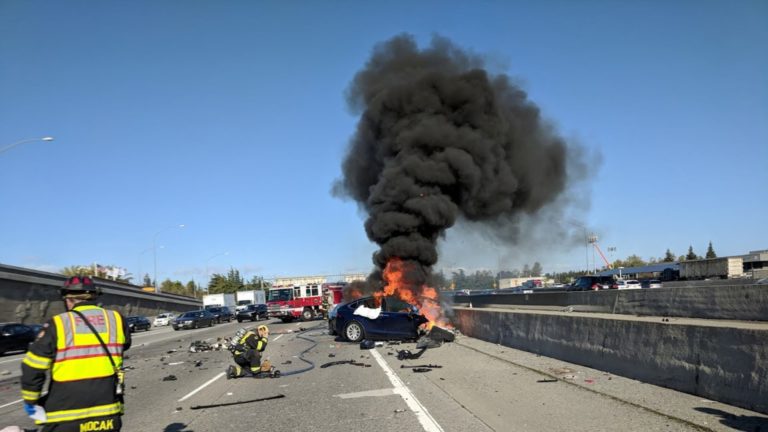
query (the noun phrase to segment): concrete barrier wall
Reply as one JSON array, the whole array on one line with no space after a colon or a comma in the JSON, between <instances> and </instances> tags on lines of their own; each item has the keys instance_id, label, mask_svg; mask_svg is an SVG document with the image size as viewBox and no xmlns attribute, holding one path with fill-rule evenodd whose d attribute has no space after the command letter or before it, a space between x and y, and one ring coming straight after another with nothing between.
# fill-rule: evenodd
<instances>
[{"instance_id":1,"label":"concrete barrier wall","mask_svg":"<svg viewBox=\"0 0 768 432\"><path fill-rule=\"evenodd\" d=\"M768 285L736 284L701 287L681 287L654 289L586 291L582 292L551 292L527 294L476 295L455 297L455 305L468 305L470 300L475 307L498 305L545 306L573 307L576 311L585 311L647 316L659 316L758 321L768 321Z\"/></svg>"},{"instance_id":2,"label":"concrete barrier wall","mask_svg":"<svg viewBox=\"0 0 768 432\"><path fill-rule=\"evenodd\" d=\"M61 275L8 266L0 265L0 322L18 322L38 324L65 310L64 304L59 295L59 289L66 278ZM157 294L144 292L133 286L98 279L97 284L103 291L97 302L108 308L119 311L125 316L135 315L154 316L162 312L182 312L202 308L202 302L196 299L169 294Z\"/></svg>"},{"instance_id":3,"label":"concrete barrier wall","mask_svg":"<svg viewBox=\"0 0 768 432\"><path fill-rule=\"evenodd\" d=\"M461 308L456 307L454 322L463 334L483 340L586 366L764 413L768 413L768 350L768 330L744 329L723 327L656 322L640 319L605 318L591 317L587 314L578 315Z\"/></svg>"}]
</instances>

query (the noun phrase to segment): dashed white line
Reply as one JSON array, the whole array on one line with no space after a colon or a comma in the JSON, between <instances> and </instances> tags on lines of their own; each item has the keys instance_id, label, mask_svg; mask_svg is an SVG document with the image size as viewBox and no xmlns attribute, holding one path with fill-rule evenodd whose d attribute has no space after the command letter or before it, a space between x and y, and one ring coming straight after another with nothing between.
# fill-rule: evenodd
<instances>
[{"instance_id":1,"label":"dashed white line","mask_svg":"<svg viewBox=\"0 0 768 432\"><path fill-rule=\"evenodd\" d=\"M221 372L213 378L208 381L196 389L191 392L180 399L179 398L178 402L182 402L187 399L194 395L215 381L225 375L225 372Z\"/></svg>"},{"instance_id":2,"label":"dashed white line","mask_svg":"<svg viewBox=\"0 0 768 432\"><path fill-rule=\"evenodd\" d=\"M273 341L275 341L282 337L284 335L282 334L278 335Z\"/></svg>"},{"instance_id":3,"label":"dashed white line","mask_svg":"<svg viewBox=\"0 0 768 432\"><path fill-rule=\"evenodd\" d=\"M376 350L370 350L370 353L384 371L387 376L394 387L393 392L400 395L406 403L410 409L417 417L422 426L426 432L443 432L442 428L425 408L405 385Z\"/></svg>"}]
</instances>

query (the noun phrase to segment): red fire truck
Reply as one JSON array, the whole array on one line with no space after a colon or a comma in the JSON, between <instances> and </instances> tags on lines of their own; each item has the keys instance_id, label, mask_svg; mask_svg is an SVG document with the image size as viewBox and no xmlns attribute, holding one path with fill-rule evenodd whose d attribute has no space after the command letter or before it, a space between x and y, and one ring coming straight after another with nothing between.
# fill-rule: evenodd
<instances>
[{"instance_id":1,"label":"red fire truck","mask_svg":"<svg viewBox=\"0 0 768 432\"><path fill-rule=\"evenodd\" d=\"M330 307L341 301L341 293L345 284L341 283L331 283L329 284L317 284L278 286L270 288L267 299L268 316L272 318L278 318L285 322L289 322L297 319L310 320L324 313L322 306L323 295L329 295Z\"/></svg>"}]
</instances>

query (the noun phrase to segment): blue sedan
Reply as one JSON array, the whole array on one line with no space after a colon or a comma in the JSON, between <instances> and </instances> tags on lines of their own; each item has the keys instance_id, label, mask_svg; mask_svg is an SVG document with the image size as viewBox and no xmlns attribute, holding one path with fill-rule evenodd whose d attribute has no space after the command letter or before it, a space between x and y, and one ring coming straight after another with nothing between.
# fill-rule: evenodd
<instances>
[{"instance_id":1,"label":"blue sedan","mask_svg":"<svg viewBox=\"0 0 768 432\"><path fill-rule=\"evenodd\" d=\"M407 340L418 338L418 327L428 321L423 315L419 314L416 308L394 297L386 297L382 298L379 311L373 297L364 297L339 306L334 309L331 317L331 323L334 331L348 341L358 342L364 339L377 340ZM368 308L369 315L376 318L369 317L354 313L361 307Z\"/></svg>"}]
</instances>

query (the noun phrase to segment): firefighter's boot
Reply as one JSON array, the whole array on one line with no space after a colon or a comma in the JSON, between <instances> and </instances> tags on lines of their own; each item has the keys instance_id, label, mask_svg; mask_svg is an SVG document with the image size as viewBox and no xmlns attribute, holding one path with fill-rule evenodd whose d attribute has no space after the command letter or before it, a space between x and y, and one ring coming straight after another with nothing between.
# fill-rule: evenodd
<instances>
[{"instance_id":1,"label":"firefighter's boot","mask_svg":"<svg viewBox=\"0 0 768 432\"><path fill-rule=\"evenodd\" d=\"M227 369L226 373L227 379L229 379L236 378L238 374L237 368L234 366L230 365Z\"/></svg>"}]
</instances>

